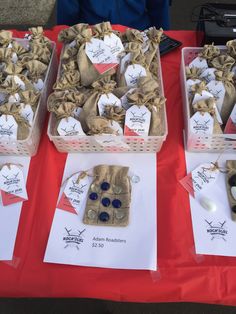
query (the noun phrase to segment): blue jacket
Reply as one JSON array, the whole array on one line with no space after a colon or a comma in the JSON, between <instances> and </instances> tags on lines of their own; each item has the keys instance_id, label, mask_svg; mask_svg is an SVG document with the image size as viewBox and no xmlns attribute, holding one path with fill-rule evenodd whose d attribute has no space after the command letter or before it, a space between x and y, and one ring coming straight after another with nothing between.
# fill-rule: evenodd
<instances>
[{"instance_id":1,"label":"blue jacket","mask_svg":"<svg viewBox=\"0 0 236 314\"><path fill-rule=\"evenodd\" d=\"M58 24L73 25L79 23L87 23L91 25L105 21L109 21L113 24L119 24L142 30L152 26L161 27L165 29L169 29L169 0L57 0L57 20Z\"/></svg>"}]
</instances>

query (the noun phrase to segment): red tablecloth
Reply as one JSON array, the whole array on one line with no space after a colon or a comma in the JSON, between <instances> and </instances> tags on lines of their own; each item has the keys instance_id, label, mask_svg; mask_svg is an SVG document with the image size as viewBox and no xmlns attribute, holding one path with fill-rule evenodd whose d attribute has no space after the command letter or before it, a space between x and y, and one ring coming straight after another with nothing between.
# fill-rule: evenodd
<instances>
[{"instance_id":1,"label":"red tablecloth","mask_svg":"<svg viewBox=\"0 0 236 314\"><path fill-rule=\"evenodd\" d=\"M71 266L43 263L44 254L53 218L67 154L58 153L46 135L46 125L38 153L31 161L27 185L28 189L29 199L23 206L15 249L13 263L0 263L0 297L83 297L107 299L122 301L153 302L188 301L229 304L236 305L236 259L227 257L205 256L197 256L194 252L194 247L188 195L177 181L185 175L186 170L182 136L183 122L179 72L180 68L180 48L162 58L162 68L167 106L169 133L167 140L158 156L157 162L158 192L158 264L159 268L158 272L119 270ZM195 32L190 31L168 31L169 35L183 42L183 46L196 46ZM56 40L58 32L64 27L59 26L45 32L50 39ZM14 32L15 37L23 37L23 32Z\"/></svg>"}]
</instances>

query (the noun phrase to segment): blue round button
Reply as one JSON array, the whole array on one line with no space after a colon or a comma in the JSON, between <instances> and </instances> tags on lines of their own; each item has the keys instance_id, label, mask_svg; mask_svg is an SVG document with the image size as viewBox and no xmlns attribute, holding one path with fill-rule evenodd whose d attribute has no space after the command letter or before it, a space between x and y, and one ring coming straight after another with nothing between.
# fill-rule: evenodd
<instances>
[{"instance_id":1,"label":"blue round button","mask_svg":"<svg viewBox=\"0 0 236 314\"><path fill-rule=\"evenodd\" d=\"M120 208L122 206L122 202L118 199L114 199L112 202L112 206L115 208Z\"/></svg>"},{"instance_id":2,"label":"blue round button","mask_svg":"<svg viewBox=\"0 0 236 314\"><path fill-rule=\"evenodd\" d=\"M94 192L92 192L89 196L90 199L93 200L97 200L98 198L98 194Z\"/></svg>"},{"instance_id":3,"label":"blue round button","mask_svg":"<svg viewBox=\"0 0 236 314\"><path fill-rule=\"evenodd\" d=\"M108 207L110 204L110 199L105 197L105 198L102 199L101 202L104 207Z\"/></svg>"},{"instance_id":4,"label":"blue round button","mask_svg":"<svg viewBox=\"0 0 236 314\"><path fill-rule=\"evenodd\" d=\"M108 221L110 217L108 213L106 212L101 212L99 215L99 220L103 222L107 222Z\"/></svg>"},{"instance_id":5,"label":"blue round button","mask_svg":"<svg viewBox=\"0 0 236 314\"><path fill-rule=\"evenodd\" d=\"M105 191L109 190L110 186L111 185L107 182L103 182L101 185L101 190Z\"/></svg>"}]
</instances>

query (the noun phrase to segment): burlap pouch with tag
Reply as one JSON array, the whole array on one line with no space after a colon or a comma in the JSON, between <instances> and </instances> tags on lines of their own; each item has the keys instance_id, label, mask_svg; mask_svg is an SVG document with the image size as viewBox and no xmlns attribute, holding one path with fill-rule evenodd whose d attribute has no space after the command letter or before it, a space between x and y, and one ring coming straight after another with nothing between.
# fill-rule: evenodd
<instances>
[{"instance_id":1,"label":"burlap pouch with tag","mask_svg":"<svg viewBox=\"0 0 236 314\"><path fill-rule=\"evenodd\" d=\"M202 70L202 69L195 67L189 68L191 67L186 66L185 69L186 79L189 80L187 79L196 80L196 79L203 80L200 77Z\"/></svg>"},{"instance_id":2,"label":"burlap pouch with tag","mask_svg":"<svg viewBox=\"0 0 236 314\"><path fill-rule=\"evenodd\" d=\"M51 53L47 46L34 43L33 43L29 46L31 47L30 51L18 57L23 63L27 62L31 60L38 60L43 63L48 65L50 63Z\"/></svg>"},{"instance_id":3,"label":"burlap pouch with tag","mask_svg":"<svg viewBox=\"0 0 236 314\"><path fill-rule=\"evenodd\" d=\"M234 84L234 79L233 81L234 74L233 72L229 72L215 71L216 82L217 81L222 81L223 84L225 89L225 93L222 108L220 112L220 113L223 123L227 122L231 112L233 108L236 101L236 92Z\"/></svg>"},{"instance_id":4,"label":"burlap pouch with tag","mask_svg":"<svg viewBox=\"0 0 236 314\"><path fill-rule=\"evenodd\" d=\"M86 131L87 135L95 135L112 134L116 135L116 131L113 130L110 126L110 120L104 117L100 116L92 115L88 115L90 116L87 116L85 121L86 123Z\"/></svg>"},{"instance_id":5,"label":"burlap pouch with tag","mask_svg":"<svg viewBox=\"0 0 236 314\"><path fill-rule=\"evenodd\" d=\"M83 219L84 224L94 225L111 226L117 227L120 226L127 226L129 222L129 216L131 197L131 183L128 174L129 168L115 165L99 165L93 168L93 175L94 179L89 189L87 201Z\"/></svg>"},{"instance_id":6,"label":"burlap pouch with tag","mask_svg":"<svg viewBox=\"0 0 236 314\"><path fill-rule=\"evenodd\" d=\"M6 103L6 104L0 106L0 115L12 115L15 119L18 125L17 135L17 139L19 140L23 140L27 138L29 134L30 130L30 127L27 120L21 116L20 112L21 108L20 105L15 103L13 104Z\"/></svg>"},{"instance_id":7,"label":"burlap pouch with tag","mask_svg":"<svg viewBox=\"0 0 236 314\"><path fill-rule=\"evenodd\" d=\"M134 29L126 29L126 31L120 35L122 36L120 37L123 43L127 43L134 42L138 43L142 45L144 41L142 33L138 30Z\"/></svg>"},{"instance_id":8,"label":"burlap pouch with tag","mask_svg":"<svg viewBox=\"0 0 236 314\"><path fill-rule=\"evenodd\" d=\"M157 53L159 44L161 40L161 37L163 33L163 31L162 29L158 30L154 27L151 27L146 33L148 37L149 38L147 43L148 45L148 50L144 53L146 61L146 63L149 68L149 70L152 63L157 63L157 58L155 58L155 57ZM156 65L156 69L154 64L152 67L152 68L154 71L154 68L157 73L157 69L158 65Z\"/></svg>"},{"instance_id":9,"label":"burlap pouch with tag","mask_svg":"<svg viewBox=\"0 0 236 314\"><path fill-rule=\"evenodd\" d=\"M125 116L126 112L124 108L122 107L110 105L106 105L104 109L104 113L103 116L109 120L118 122L123 129L124 126Z\"/></svg>"},{"instance_id":10,"label":"burlap pouch with tag","mask_svg":"<svg viewBox=\"0 0 236 314\"><path fill-rule=\"evenodd\" d=\"M112 28L110 22L101 22L103 23L96 24L94 25L92 30L93 32L93 34L95 38L104 39L105 34L106 35L110 35L112 32Z\"/></svg>"},{"instance_id":11,"label":"burlap pouch with tag","mask_svg":"<svg viewBox=\"0 0 236 314\"><path fill-rule=\"evenodd\" d=\"M0 30L0 47L8 47L8 46L12 41L12 32L10 31L4 30Z\"/></svg>"},{"instance_id":12,"label":"burlap pouch with tag","mask_svg":"<svg viewBox=\"0 0 236 314\"><path fill-rule=\"evenodd\" d=\"M211 66L211 62L215 57L217 58L220 54L220 49L213 44L209 45L204 45L202 51L197 55L201 58L206 60L209 66L210 64Z\"/></svg>"},{"instance_id":13,"label":"burlap pouch with tag","mask_svg":"<svg viewBox=\"0 0 236 314\"><path fill-rule=\"evenodd\" d=\"M59 32L58 39L59 42L67 43L71 43L72 41L76 39L76 38L82 31L86 30L89 26L90 25L83 23L79 23L81 24L77 24L68 28L64 29Z\"/></svg>"},{"instance_id":14,"label":"burlap pouch with tag","mask_svg":"<svg viewBox=\"0 0 236 314\"><path fill-rule=\"evenodd\" d=\"M208 89L206 85L206 82L204 81L199 82L201 83L197 83L191 86L190 89L189 99L190 107L190 112L192 108L192 106L191 105L193 101L195 94L197 94L202 95L203 91L208 91Z\"/></svg>"},{"instance_id":15,"label":"burlap pouch with tag","mask_svg":"<svg viewBox=\"0 0 236 314\"><path fill-rule=\"evenodd\" d=\"M14 63L10 61L6 63L4 69L3 67L3 71L6 76L9 75L16 75L20 74L23 70L24 68L22 64L20 62Z\"/></svg>"},{"instance_id":16,"label":"burlap pouch with tag","mask_svg":"<svg viewBox=\"0 0 236 314\"><path fill-rule=\"evenodd\" d=\"M207 112L213 117L214 121L213 134L221 134L223 133L220 125L216 117L214 105L215 103L215 99L213 98L207 98L209 99L199 101L197 102L193 105L193 109L194 113L197 112L198 112L202 113Z\"/></svg>"},{"instance_id":17,"label":"burlap pouch with tag","mask_svg":"<svg viewBox=\"0 0 236 314\"><path fill-rule=\"evenodd\" d=\"M226 72L226 71L230 72L232 68L235 63L235 59L230 56L225 54L226 55L221 55L211 60L211 66L217 69L218 70Z\"/></svg>"},{"instance_id":18,"label":"burlap pouch with tag","mask_svg":"<svg viewBox=\"0 0 236 314\"><path fill-rule=\"evenodd\" d=\"M65 72L61 75L61 76L56 82L53 87L54 90L64 90L71 89L79 87L81 87L81 76L79 71L77 70L70 70Z\"/></svg>"},{"instance_id":19,"label":"burlap pouch with tag","mask_svg":"<svg viewBox=\"0 0 236 314\"><path fill-rule=\"evenodd\" d=\"M39 78L40 79L44 80L46 73L47 69L47 65L38 60L30 60L24 64L25 68L28 70L28 74L27 75L31 82L37 82Z\"/></svg>"},{"instance_id":20,"label":"burlap pouch with tag","mask_svg":"<svg viewBox=\"0 0 236 314\"><path fill-rule=\"evenodd\" d=\"M21 91L23 90L19 91L20 98L22 103L26 105L30 105L31 106L33 111L35 112L37 107L40 95L40 92L31 90Z\"/></svg>"},{"instance_id":21,"label":"burlap pouch with tag","mask_svg":"<svg viewBox=\"0 0 236 314\"><path fill-rule=\"evenodd\" d=\"M0 91L4 91L4 89L7 93L12 94L22 89L16 84L16 83L13 77L14 76L10 76L10 78L2 83L0 87ZM25 85L25 90L31 90L36 91L36 90L32 83L22 74L17 74L17 75L22 81Z\"/></svg>"},{"instance_id":22,"label":"burlap pouch with tag","mask_svg":"<svg viewBox=\"0 0 236 314\"><path fill-rule=\"evenodd\" d=\"M52 49L52 45L50 39L45 36L44 35L43 27L40 26L36 27L29 28L31 35L30 42L34 44L38 44L42 46L42 47L45 46L51 51Z\"/></svg>"},{"instance_id":23,"label":"burlap pouch with tag","mask_svg":"<svg viewBox=\"0 0 236 314\"><path fill-rule=\"evenodd\" d=\"M231 190L232 187L236 187L234 178L236 177L236 160L227 160L226 163L226 167L227 171L226 180L227 196L228 196L229 203L231 210L231 216L233 221L236 221L236 199L234 198L232 193Z\"/></svg>"}]
</instances>

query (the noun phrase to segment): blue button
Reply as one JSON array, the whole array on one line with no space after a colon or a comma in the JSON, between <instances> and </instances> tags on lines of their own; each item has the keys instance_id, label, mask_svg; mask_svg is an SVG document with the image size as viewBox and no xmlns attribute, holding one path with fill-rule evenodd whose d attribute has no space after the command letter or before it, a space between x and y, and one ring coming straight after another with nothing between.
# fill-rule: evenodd
<instances>
[{"instance_id":1,"label":"blue button","mask_svg":"<svg viewBox=\"0 0 236 314\"><path fill-rule=\"evenodd\" d=\"M101 201L101 202L104 207L108 207L110 204L110 199L108 198L103 198Z\"/></svg>"},{"instance_id":2,"label":"blue button","mask_svg":"<svg viewBox=\"0 0 236 314\"><path fill-rule=\"evenodd\" d=\"M118 199L114 199L112 202L112 206L115 208L120 208L122 206L122 202Z\"/></svg>"},{"instance_id":3,"label":"blue button","mask_svg":"<svg viewBox=\"0 0 236 314\"><path fill-rule=\"evenodd\" d=\"M110 186L111 185L107 182L103 182L101 185L101 190L105 191L109 190Z\"/></svg>"},{"instance_id":4,"label":"blue button","mask_svg":"<svg viewBox=\"0 0 236 314\"><path fill-rule=\"evenodd\" d=\"M103 222L107 222L108 221L110 217L108 213L106 212L101 212L99 215L99 220Z\"/></svg>"},{"instance_id":5,"label":"blue button","mask_svg":"<svg viewBox=\"0 0 236 314\"><path fill-rule=\"evenodd\" d=\"M89 197L91 200L97 200L98 198L98 194L94 192L90 194Z\"/></svg>"}]
</instances>

